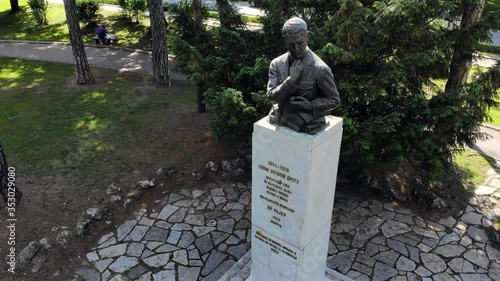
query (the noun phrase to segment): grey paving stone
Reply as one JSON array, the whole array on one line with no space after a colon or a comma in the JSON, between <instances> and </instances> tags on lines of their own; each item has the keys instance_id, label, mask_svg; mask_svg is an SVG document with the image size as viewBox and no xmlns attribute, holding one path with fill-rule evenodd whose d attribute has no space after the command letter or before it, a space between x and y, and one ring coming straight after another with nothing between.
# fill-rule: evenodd
<instances>
[{"instance_id":1,"label":"grey paving stone","mask_svg":"<svg viewBox=\"0 0 500 281\"><path fill-rule=\"evenodd\" d=\"M85 281L100 281L101 279L100 274L94 269L85 268L81 268L77 270L76 273L85 279Z\"/></svg>"},{"instance_id":2,"label":"grey paving stone","mask_svg":"<svg viewBox=\"0 0 500 281\"><path fill-rule=\"evenodd\" d=\"M154 241L165 242L168 236L168 230L161 228L153 226L154 227L150 227L150 228L143 239L147 241Z\"/></svg>"},{"instance_id":3,"label":"grey paving stone","mask_svg":"<svg viewBox=\"0 0 500 281\"><path fill-rule=\"evenodd\" d=\"M365 247L365 250L364 255L371 257L378 253L379 253L379 246L376 244L369 242L368 242Z\"/></svg>"},{"instance_id":4,"label":"grey paving stone","mask_svg":"<svg viewBox=\"0 0 500 281\"><path fill-rule=\"evenodd\" d=\"M188 254L186 250L179 250L173 253L173 261L174 261L180 264L185 265L189 265L188 256Z\"/></svg>"},{"instance_id":5,"label":"grey paving stone","mask_svg":"<svg viewBox=\"0 0 500 281\"><path fill-rule=\"evenodd\" d=\"M173 223L178 223L183 222L185 216L188 210L188 208L181 208L178 210L169 217L168 222Z\"/></svg>"},{"instance_id":6,"label":"grey paving stone","mask_svg":"<svg viewBox=\"0 0 500 281\"><path fill-rule=\"evenodd\" d=\"M168 203L171 204L174 202L175 202L184 198L186 197L180 194L174 193L172 193L169 197Z\"/></svg>"},{"instance_id":7,"label":"grey paving stone","mask_svg":"<svg viewBox=\"0 0 500 281\"><path fill-rule=\"evenodd\" d=\"M369 266L356 262L354 262L352 266L352 270L353 269L369 276L371 276L373 272L373 268Z\"/></svg>"},{"instance_id":8,"label":"grey paving stone","mask_svg":"<svg viewBox=\"0 0 500 281\"><path fill-rule=\"evenodd\" d=\"M214 196L225 196L224 192L222 188L213 188L215 189L211 189L210 191L213 197Z\"/></svg>"},{"instance_id":9,"label":"grey paving stone","mask_svg":"<svg viewBox=\"0 0 500 281\"><path fill-rule=\"evenodd\" d=\"M490 267L489 270L489 277L495 281L500 281L500 263L494 262L493 262Z\"/></svg>"},{"instance_id":10,"label":"grey paving stone","mask_svg":"<svg viewBox=\"0 0 500 281\"><path fill-rule=\"evenodd\" d=\"M367 265L371 267L375 264L376 260L363 254L358 254L356 258L356 262L357 261L363 264Z\"/></svg>"},{"instance_id":11,"label":"grey paving stone","mask_svg":"<svg viewBox=\"0 0 500 281\"><path fill-rule=\"evenodd\" d=\"M432 277L434 281L457 281L456 279L449 274L445 272L446 273L443 273L437 274Z\"/></svg>"},{"instance_id":12,"label":"grey paving stone","mask_svg":"<svg viewBox=\"0 0 500 281\"><path fill-rule=\"evenodd\" d=\"M213 199L213 203L217 206L222 204L226 202L227 202L227 200L225 196L213 196L212 199ZM209 204L210 206L210 203Z\"/></svg>"},{"instance_id":13,"label":"grey paving stone","mask_svg":"<svg viewBox=\"0 0 500 281\"><path fill-rule=\"evenodd\" d=\"M113 257L121 256L122 255L126 252L127 246L127 244L126 243L122 243L124 244L113 245L103 249L101 249L98 251L101 258L102 259Z\"/></svg>"},{"instance_id":14,"label":"grey paving stone","mask_svg":"<svg viewBox=\"0 0 500 281\"><path fill-rule=\"evenodd\" d=\"M331 233L346 233L351 231L357 228L365 219L354 214L343 212L339 214L339 218L332 225Z\"/></svg>"},{"instance_id":15,"label":"grey paving stone","mask_svg":"<svg viewBox=\"0 0 500 281\"><path fill-rule=\"evenodd\" d=\"M182 236L177 245L181 248L186 248L190 246L193 242L195 239L194 235L190 232L185 232L187 231L183 232Z\"/></svg>"},{"instance_id":16,"label":"grey paving stone","mask_svg":"<svg viewBox=\"0 0 500 281\"><path fill-rule=\"evenodd\" d=\"M372 240L371 238L371 242L381 245L386 245L386 238L384 236L378 235L379 236L375 236Z\"/></svg>"},{"instance_id":17,"label":"grey paving stone","mask_svg":"<svg viewBox=\"0 0 500 281\"><path fill-rule=\"evenodd\" d=\"M227 251L228 253L232 255L238 260L244 256L248 251L248 248L246 244L240 244L242 245L233 246L229 247Z\"/></svg>"},{"instance_id":18,"label":"grey paving stone","mask_svg":"<svg viewBox=\"0 0 500 281\"><path fill-rule=\"evenodd\" d=\"M151 251L147 249L146 248L141 256L141 259L144 259L153 255L154 253Z\"/></svg>"},{"instance_id":19,"label":"grey paving stone","mask_svg":"<svg viewBox=\"0 0 500 281\"><path fill-rule=\"evenodd\" d=\"M117 232L117 239L118 241L122 241L130 232L135 226L137 223L137 221L135 220L128 220L118 227Z\"/></svg>"},{"instance_id":20,"label":"grey paving stone","mask_svg":"<svg viewBox=\"0 0 500 281\"><path fill-rule=\"evenodd\" d=\"M452 217L451 216L449 217L440 219L438 222L443 225L447 227L451 228L456 224L456 220Z\"/></svg>"},{"instance_id":21,"label":"grey paving stone","mask_svg":"<svg viewBox=\"0 0 500 281\"><path fill-rule=\"evenodd\" d=\"M209 275L202 279L202 281L216 281L224 275L236 262L231 260L226 260L228 261L225 261L220 265L211 273Z\"/></svg>"},{"instance_id":22,"label":"grey paving stone","mask_svg":"<svg viewBox=\"0 0 500 281\"><path fill-rule=\"evenodd\" d=\"M346 274L351 268L357 254L358 250L348 250L350 251L341 252L336 255L332 257L328 257L327 260L327 266L333 269L338 271L343 274Z\"/></svg>"},{"instance_id":23,"label":"grey paving stone","mask_svg":"<svg viewBox=\"0 0 500 281\"><path fill-rule=\"evenodd\" d=\"M408 281L421 281L421 278L416 274L412 272L408 272L406 275Z\"/></svg>"},{"instance_id":24,"label":"grey paving stone","mask_svg":"<svg viewBox=\"0 0 500 281\"><path fill-rule=\"evenodd\" d=\"M381 228L383 233L385 237L390 238L397 235L405 233L412 230L411 229L408 225L399 222L393 221L389 221L385 223L384 223Z\"/></svg>"},{"instance_id":25,"label":"grey paving stone","mask_svg":"<svg viewBox=\"0 0 500 281\"><path fill-rule=\"evenodd\" d=\"M353 211L355 213L359 216L364 218L368 218L373 216L373 213L367 209L363 207L358 207Z\"/></svg>"},{"instance_id":26,"label":"grey paving stone","mask_svg":"<svg viewBox=\"0 0 500 281\"><path fill-rule=\"evenodd\" d=\"M413 226L411 227L416 234L430 238L435 239L439 239L439 237L434 230L425 229L415 226Z\"/></svg>"},{"instance_id":27,"label":"grey paving stone","mask_svg":"<svg viewBox=\"0 0 500 281\"><path fill-rule=\"evenodd\" d=\"M460 256L466 249L463 247L459 245L443 245L445 246L440 246L436 248L435 253L436 253L444 257L451 258Z\"/></svg>"},{"instance_id":28,"label":"grey paving stone","mask_svg":"<svg viewBox=\"0 0 500 281\"><path fill-rule=\"evenodd\" d=\"M145 245L141 243L130 243L127 250L127 254L130 256L136 257L140 257L142 254L145 247Z\"/></svg>"},{"instance_id":29,"label":"grey paving stone","mask_svg":"<svg viewBox=\"0 0 500 281\"><path fill-rule=\"evenodd\" d=\"M371 281L371 278L366 275L354 270L350 270L346 275L348 277L354 280L359 281Z\"/></svg>"},{"instance_id":30,"label":"grey paving stone","mask_svg":"<svg viewBox=\"0 0 500 281\"><path fill-rule=\"evenodd\" d=\"M128 273L128 277L129 277L132 279L138 278L139 277L148 271L148 269L142 265L138 265L130 269Z\"/></svg>"},{"instance_id":31,"label":"grey paving stone","mask_svg":"<svg viewBox=\"0 0 500 281\"><path fill-rule=\"evenodd\" d=\"M443 245L448 244L453 242L457 242L460 241L460 237L455 233L450 233L441 238L439 245Z\"/></svg>"},{"instance_id":32,"label":"grey paving stone","mask_svg":"<svg viewBox=\"0 0 500 281\"><path fill-rule=\"evenodd\" d=\"M462 237L460 241L460 245L465 246L463 247L467 247L472 244L472 238L468 237L470 236L465 236L463 237Z\"/></svg>"},{"instance_id":33,"label":"grey paving stone","mask_svg":"<svg viewBox=\"0 0 500 281\"><path fill-rule=\"evenodd\" d=\"M488 256L490 260L495 261L500 261L500 251L494 248L489 245L486 245L486 251Z\"/></svg>"},{"instance_id":34,"label":"grey paving stone","mask_svg":"<svg viewBox=\"0 0 500 281\"><path fill-rule=\"evenodd\" d=\"M398 259L400 255L396 252L394 250L390 250L388 251L382 252L374 256L374 259L382 262L385 263L390 266L395 266L396 262Z\"/></svg>"},{"instance_id":35,"label":"grey paving stone","mask_svg":"<svg viewBox=\"0 0 500 281\"><path fill-rule=\"evenodd\" d=\"M235 245L239 244L240 240L240 239L233 235L232 235L227 239L226 243L229 245Z\"/></svg>"},{"instance_id":36,"label":"grey paving stone","mask_svg":"<svg viewBox=\"0 0 500 281\"><path fill-rule=\"evenodd\" d=\"M112 273L108 270L107 270L102 274L101 279L101 281L108 281L112 275Z\"/></svg>"},{"instance_id":37,"label":"grey paving stone","mask_svg":"<svg viewBox=\"0 0 500 281\"><path fill-rule=\"evenodd\" d=\"M197 266L201 267L205 264L203 264L203 261L199 260L190 260L189 263L190 266L199 267Z\"/></svg>"},{"instance_id":38,"label":"grey paving stone","mask_svg":"<svg viewBox=\"0 0 500 281\"><path fill-rule=\"evenodd\" d=\"M224 213L220 211L209 211L211 212L206 212L202 215L204 215L206 219L210 220L213 219L218 218L224 215Z\"/></svg>"},{"instance_id":39,"label":"grey paving stone","mask_svg":"<svg viewBox=\"0 0 500 281\"><path fill-rule=\"evenodd\" d=\"M168 262L163 268L163 269L170 270L174 270L176 266L176 263L172 261Z\"/></svg>"},{"instance_id":40,"label":"grey paving stone","mask_svg":"<svg viewBox=\"0 0 500 281\"><path fill-rule=\"evenodd\" d=\"M489 261L484 251L479 249L471 249L465 253L463 257L472 263L487 269L489 262Z\"/></svg>"},{"instance_id":41,"label":"grey paving stone","mask_svg":"<svg viewBox=\"0 0 500 281\"><path fill-rule=\"evenodd\" d=\"M434 248L438 245L440 240L438 239L436 239L425 237L422 239L422 243L432 248Z\"/></svg>"},{"instance_id":42,"label":"grey paving stone","mask_svg":"<svg viewBox=\"0 0 500 281\"><path fill-rule=\"evenodd\" d=\"M434 231L438 232L442 232L445 231L445 227L443 225L433 222L429 221L427 224L427 228Z\"/></svg>"},{"instance_id":43,"label":"grey paving stone","mask_svg":"<svg viewBox=\"0 0 500 281\"><path fill-rule=\"evenodd\" d=\"M242 216L243 217L245 213L245 211L231 211L227 214L231 217L237 221L241 220Z\"/></svg>"},{"instance_id":44,"label":"grey paving stone","mask_svg":"<svg viewBox=\"0 0 500 281\"><path fill-rule=\"evenodd\" d=\"M178 268L178 272L179 280L186 281L194 281L198 280L201 268L199 267L189 267L179 266Z\"/></svg>"},{"instance_id":45,"label":"grey paving stone","mask_svg":"<svg viewBox=\"0 0 500 281\"><path fill-rule=\"evenodd\" d=\"M125 237L124 241L141 241L150 227L148 226L140 226L138 225L134 227L134 228L127 237Z\"/></svg>"},{"instance_id":46,"label":"grey paving stone","mask_svg":"<svg viewBox=\"0 0 500 281\"><path fill-rule=\"evenodd\" d=\"M239 211L244 210L245 206L242 203L238 202L229 202L224 206L223 211Z\"/></svg>"},{"instance_id":47,"label":"grey paving stone","mask_svg":"<svg viewBox=\"0 0 500 281\"><path fill-rule=\"evenodd\" d=\"M460 279L461 277L462 281L487 281L492 280L487 276L489 275L483 274L460 274Z\"/></svg>"},{"instance_id":48,"label":"grey paving stone","mask_svg":"<svg viewBox=\"0 0 500 281\"><path fill-rule=\"evenodd\" d=\"M217 230L222 231L228 233L232 233L235 222L235 220L231 218L232 219L222 219L217 221Z\"/></svg>"},{"instance_id":49,"label":"grey paving stone","mask_svg":"<svg viewBox=\"0 0 500 281\"><path fill-rule=\"evenodd\" d=\"M376 215L382 212L383 211L382 207L375 205L371 205L368 207L370 211Z\"/></svg>"},{"instance_id":50,"label":"grey paving stone","mask_svg":"<svg viewBox=\"0 0 500 281\"><path fill-rule=\"evenodd\" d=\"M197 189L196 190L192 190L192 196L193 198L197 198L204 194L207 191Z\"/></svg>"},{"instance_id":51,"label":"grey paving stone","mask_svg":"<svg viewBox=\"0 0 500 281\"><path fill-rule=\"evenodd\" d=\"M226 254L220 252L216 250L215 250L213 251L212 251L208 258L206 262L206 264L201 273L205 276L209 274L211 272L226 258Z\"/></svg>"},{"instance_id":52,"label":"grey paving stone","mask_svg":"<svg viewBox=\"0 0 500 281\"><path fill-rule=\"evenodd\" d=\"M390 279L388 280L390 281L407 281L407 277L403 275L399 275L394 277Z\"/></svg>"},{"instance_id":53,"label":"grey paving stone","mask_svg":"<svg viewBox=\"0 0 500 281\"><path fill-rule=\"evenodd\" d=\"M166 229L170 229L172 226L173 225L165 221L160 221L162 220L158 221L155 224L155 226Z\"/></svg>"},{"instance_id":54,"label":"grey paving stone","mask_svg":"<svg viewBox=\"0 0 500 281\"><path fill-rule=\"evenodd\" d=\"M108 259L104 259L94 262L93 264L98 271L102 273L103 272L107 269L110 264L114 261L112 258L106 258Z\"/></svg>"},{"instance_id":55,"label":"grey paving stone","mask_svg":"<svg viewBox=\"0 0 500 281\"><path fill-rule=\"evenodd\" d=\"M170 259L170 254L168 253L164 254L157 254L144 259L142 260L150 267L163 267Z\"/></svg>"},{"instance_id":56,"label":"grey paving stone","mask_svg":"<svg viewBox=\"0 0 500 281\"><path fill-rule=\"evenodd\" d=\"M467 235L469 236L475 241L483 243L488 243L489 241L489 239L486 233L483 229L478 228L474 226L470 226L468 230Z\"/></svg>"},{"instance_id":57,"label":"grey paving stone","mask_svg":"<svg viewBox=\"0 0 500 281\"><path fill-rule=\"evenodd\" d=\"M120 274L121 275L116 275L112 277L109 281L127 281L131 280L127 277Z\"/></svg>"},{"instance_id":58,"label":"grey paving stone","mask_svg":"<svg viewBox=\"0 0 500 281\"><path fill-rule=\"evenodd\" d=\"M192 230L192 226L188 224L182 223L175 223L170 229L170 230L183 231Z\"/></svg>"},{"instance_id":59,"label":"grey paving stone","mask_svg":"<svg viewBox=\"0 0 500 281\"><path fill-rule=\"evenodd\" d=\"M387 203L383 205L384 209L391 211L395 211L395 207L396 207L394 203Z\"/></svg>"},{"instance_id":60,"label":"grey paving stone","mask_svg":"<svg viewBox=\"0 0 500 281\"><path fill-rule=\"evenodd\" d=\"M432 275L432 272L430 271L424 267L423 266L419 266L416 270L415 272L418 276L423 277L427 277Z\"/></svg>"},{"instance_id":61,"label":"grey paving stone","mask_svg":"<svg viewBox=\"0 0 500 281\"><path fill-rule=\"evenodd\" d=\"M396 240L411 246L416 246L420 242L420 238L419 240L415 240L410 238L405 235L396 235L398 236L393 236L392 239Z\"/></svg>"},{"instance_id":62,"label":"grey paving stone","mask_svg":"<svg viewBox=\"0 0 500 281\"><path fill-rule=\"evenodd\" d=\"M155 221L154 219L150 219L146 217L142 217L140 221L137 223L140 225L153 226Z\"/></svg>"},{"instance_id":63,"label":"grey paving stone","mask_svg":"<svg viewBox=\"0 0 500 281\"><path fill-rule=\"evenodd\" d=\"M409 255L410 259L417 263L420 263L420 250L418 248L410 246L407 246L408 252L409 250Z\"/></svg>"},{"instance_id":64,"label":"grey paving stone","mask_svg":"<svg viewBox=\"0 0 500 281\"><path fill-rule=\"evenodd\" d=\"M251 193L247 191L245 192L240 196L239 201L241 203L246 206L247 205L251 202Z\"/></svg>"},{"instance_id":65,"label":"grey paving stone","mask_svg":"<svg viewBox=\"0 0 500 281\"><path fill-rule=\"evenodd\" d=\"M175 251L179 249L181 249L180 248L174 245L169 244L165 244L159 247L154 251L157 253L167 253Z\"/></svg>"},{"instance_id":66,"label":"grey paving stone","mask_svg":"<svg viewBox=\"0 0 500 281\"><path fill-rule=\"evenodd\" d=\"M179 210L179 207L168 204L163 208L157 218L162 220L166 220L173 214L178 210Z\"/></svg>"},{"instance_id":67,"label":"grey paving stone","mask_svg":"<svg viewBox=\"0 0 500 281\"><path fill-rule=\"evenodd\" d=\"M335 207L343 210L349 212L355 209L359 204L359 202L351 199L346 199L344 200L340 200L337 202L335 202Z\"/></svg>"},{"instance_id":68,"label":"grey paving stone","mask_svg":"<svg viewBox=\"0 0 500 281\"><path fill-rule=\"evenodd\" d=\"M409 215L400 214L396 214L394 220L408 225L412 225L414 224L413 217Z\"/></svg>"},{"instance_id":69,"label":"grey paving stone","mask_svg":"<svg viewBox=\"0 0 500 281\"><path fill-rule=\"evenodd\" d=\"M200 257L199 253L197 249L191 249L193 250L189 250L188 253L189 259L193 260L197 260L201 258Z\"/></svg>"},{"instance_id":70,"label":"grey paving stone","mask_svg":"<svg viewBox=\"0 0 500 281\"><path fill-rule=\"evenodd\" d=\"M456 273L475 273L474 266L469 261L465 260L462 258L456 258L448 262L448 267L454 271Z\"/></svg>"},{"instance_id":71,"label":"grey paving stone","mask_svg":"<svg viewBox=\"0 0 500 281\"><path fill-rule=\"evenodd\" d=\"M246 238L246 231L244 230L237 230L232 233L241 240L247 239Z\"/></svg>"},{"instance_id":72,"label":"grey paving stone","mask_svg":"<svg viewBox=\"0 0 500 281\"><path fill-rule=\"evenodd\" d=\"M357 229L355 237L353 238L352 245L354 247L360 248L361 247L371 238L380 231L380 226L385 222L381 219L377 217L373 217L371 218L370 218L365 222L360 225Z\"/></svg>"},{"instance_id":73,"label":"grey paving stone","mask_svg":"<svg viewBox=\"0 0 500 281\"><path fill-rule=\"evenodd\" d=\"M113 271L118 273L122 273L132 268L138 264L138 259L134 257L120 256L116 261L109 266L109 269Z\"/></svg>"},{"instance_id":74,"label":"grey paving stone","mask_svg":"<svg viewBox=\"0 0 500 281\"><path fill-rule=\"evenodd\" d=\"M216 229L215 227L195 226L194 228L193 226L193 231L197 237L200 237L215 230Z\"/></svg>"},{"instance_id":75,"label":"grey paving stone","mask_svg":"<svg viewBox=\"0 0 500 281\"><path fill-rule=\"evenodd\" d=\"M461 217L461 221L462 221L466 224L481 225L481 220L483 216L481 214L474 212L470 212L465 214Z\"/></svg>"},{"instance_id":76,"label":"grey paving stone","mask_svg":"<svg viewBox=\"0 0 500 281\"><path fill-rule=\"evenodd\" d=\"M115 233L111 232L109 233L108 233L104 235L98 240L97 244L100 245L104 243L105 242L106 242L112 238L114 238L114 234Z\"/></svg>"},{"instance_id":77,"label":"grey paving stone","mask_svg":"<svg viewBox=\"0 0 500 281\"><path fill-rule=\"evenodd\" d=\"M406 256L408 256L408 250L405 244L399 241L394 240L390 239L387 239L387 246L400 253Z\"/></svg>"},{"instance_id":78,"label":"grey paving stone","mask_svg":"<svg viewBox=\"0 0 500 281\"><path fill-rule=\"evenodd\" d=\"M234 188L225 188L224 191L225 194L227 199L229 200L233 200L237 198L240 194L239 190L238 190Z\"/></svg>"},{"instance_id":79,"label":"grey paving stone","mask_svg":"<svg viewBox=\"0 0 500 281\"><path fill-rule=\"evenodd\" d=\"M210 234L214 243L214 245L217 245L226 240L230 235L230 234L222 232L216 231L214 231L210 233Z\"/></svg>"},{"instance_id":80,"label":"grey paving stone","mask_svg":"<svg viewBox=\"0 0 500 281\"><path fill-rule=\"evenodd\" d=\"M93 262L98 260L100 259L97 253L97 251L93 251L88 253L87 253L86 257L89 262Z\"/></svg>"},{"instance_id":81,"label":"grey paving stone","mask_svg":"<svg viewBox=\"0 0 500 281\"><path fill-rule=\"evenodd\" d=\"M208 252L213 249L214 245L211 237L210 234L208 234L206 235L201 237L197 239L196 238L195 244L202 254L204 254Z\"/></svg>"},{"instance_id":82,"label":"grey paving stone","mask_svg":"<svg viewBox=\"0 0 500 281\"><path fill-rule=\"evenodd\" d=\"M415 262L403 256L401 256L398 260L396 264L396 268L399 270L403 271L412 272L416 269L416 265Z\"/></svg>"},{"instance_id":83,"label":"grey paving stone","mask_svg":"<svg viewBox=\"0 0 500 281\"><path fill-rule=\"evenodd\" d=\"M205 217L202 215L189 215L185 218L184 223L185 223L193 225L202 226L206 225L205 224Z\"/></svg>"},{"instance_id":84,"label":"grey paving stone","mask_svg":"<svg viewBox=\"0 0 500 281\"><path fill-rule=\"evenodd\" d=\"M146 247L150 250L154 250L160 246L165 244L163 243L165 242L151 241L151 242L143 241L143 243L146 242Z\"/></svg>"},{"instance_id":85,"label":"grey paving stone","mask_svg":"<svg viewBox=\"0 0 500 281\"><path fill-rule=\"evenodd\" d=\"M176 275L175 270L164 270L157 273L153 274L153 280L156 281L176 281Z\"/></svg>"},{"instance_id":86,"label":"grey paving stone","mask_svg":"<svg viewBox=\"0 0 500 281\"><path fill-rule=\"evenodd\" d=\"M426 268L434 273L440 273L445 271L447 267L445 261L435 254L433 253L423 253L422 252L421 257L422 262Z\"/></svg>"},{"instance_id":87,"label":"grey paving stone","mask_svg":"<svg viewBox=\"0 0 500 281\"><path fill-rule=\"evenodd\" d=\"M350 235L346 234L333 234L330 236L333 242L337 245L350 245L351 243L352 238Z\"/></svg>"},{"instance_id":88,"label":"grey paving stone","mask_svg":"<svg viewBox=\"0 0 500 281\"><path fill-rule=\"evenodd\" d=\"M192 204L192 200L190 199L183 199L185 200L180 200L172 204L175 206L182 207L190 207Z\"/></svg>"},{"instance_id":89,"label":"grey paving stone","mask_svg":"<svg viewBox=\"0 0 500 281\"><path fill-rule=\"evenodd\" d=\"M177 245L178 242L181 237L182 233L181 231L171 231L168 238L166 242L175 245Z\"/></svg>"},{"instance_id":90,"label":"grey paving stone","mask_svg":"<svg viewBox=\"0 0 500 281\"><path fill-rule=\"evenodd\" d=\"M398 271L392 267L387 265L380 262L377 262L375 265L373 275L373 281L385 281L390 279L398 274Z\"/></svg>"},{"instance_id":91,"label":"grey paving stone","mask_svg":"<svg viewBox=\"0 0 500 281\"><path fill-rule=\"evenodd\" d=\"M391 211L384 211L377 215L381 218L386 221L390 221L394 219L396 214L395 212Z\"/></svg>"}]
</instances>

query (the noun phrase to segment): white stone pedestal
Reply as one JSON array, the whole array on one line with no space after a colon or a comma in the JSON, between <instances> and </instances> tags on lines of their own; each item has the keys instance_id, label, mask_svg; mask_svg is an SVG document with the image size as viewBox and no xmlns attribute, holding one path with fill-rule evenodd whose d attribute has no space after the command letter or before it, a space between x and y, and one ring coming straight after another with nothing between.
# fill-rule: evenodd
<instances>
[{"instance_id":1,"label":"white stone pedestal","mask_svg":"<svg viewBox=\"0 0 500 281\"><path fill-rule=\"evenodd\" d=\"M342 132L342 119L330 116L326 120L330 123L325 129L314 135L302 134L282 126L278 126L269 123L267 116L254 124L252 171L252 281L324 281L336 180Z\"/></svg>"}]
</instances>

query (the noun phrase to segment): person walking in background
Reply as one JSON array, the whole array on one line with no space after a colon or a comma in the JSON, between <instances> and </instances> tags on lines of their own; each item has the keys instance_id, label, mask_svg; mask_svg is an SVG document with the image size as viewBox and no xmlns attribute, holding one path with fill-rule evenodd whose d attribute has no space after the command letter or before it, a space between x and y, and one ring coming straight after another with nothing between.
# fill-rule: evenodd
<instances>
[{"instance_id":1,"label":"person walking in background","mask_svg":"<svg viewBox=\"0 0 500 281\"><path fill-rule=\"evenodd\" d=\"M106 41L107 31L104 25L99 26L96 31L98 37L102 42L104 44L108 43Z\"/></svg>"}]
</instances>

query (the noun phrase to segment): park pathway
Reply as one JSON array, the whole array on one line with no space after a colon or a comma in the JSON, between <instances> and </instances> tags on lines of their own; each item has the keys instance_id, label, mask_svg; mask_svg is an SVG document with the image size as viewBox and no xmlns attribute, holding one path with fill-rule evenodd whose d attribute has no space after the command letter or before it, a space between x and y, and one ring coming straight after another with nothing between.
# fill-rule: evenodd
<instances>
[{"instance_id":1,"label":"park pathway","mask_svg":"<svg viewBox=\"0 0 500 281\"><path fill-rule=\"evenodd\" d=\"M500 281L500 251L494 248L485 230L491 225L494 218L500 217L500 171L492 169L488 173L486 182L477 188L467 207L454 217L433 217L426 219L390 201L368 200L337 193L334 207L327 266L355 280L428 281ZM153 205L140 209L128 220L117 225L114 230L103 235L95 245L90 245L86 258L86 265L78 270L74 280L97 281L101 280L180 281L216 281L250 249L251 235L251 183L214 181L203 186L187 187L159 198Z\"/></svg>"}]
</instances>

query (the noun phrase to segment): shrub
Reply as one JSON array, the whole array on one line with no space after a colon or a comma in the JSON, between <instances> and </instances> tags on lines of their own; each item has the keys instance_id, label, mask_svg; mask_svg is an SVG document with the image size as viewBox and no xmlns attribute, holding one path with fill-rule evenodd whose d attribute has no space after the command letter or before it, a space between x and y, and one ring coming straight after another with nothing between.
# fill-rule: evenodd
<instances>
[{"instance_id":1,"label":"shrub","mask_svg":"<svg viewBox=\"0 0 500 281\"><path fill-rule=\"evenodd\" d=\"M246 137L251 134L253 127L252 125L258 118L257 110L253 106L249 105L244 102L242 92L236 90L231 88L227 88L219 90L210 89L204 93L205 98L205 102L212 107L215 116L211 124L211 128L216 137L221 138L237 138Z\"/></svg>"},{"instance_id":2,"label":"shrub","mask_svg":"<svg viewBox=\"0 0 500 281\"><path fill-rule=\"evenodd\" d=\"M139 21L142 17L142 13L146 11L147 9L147 4L146 0L119 0L119 3L126 15L130 21L139 22Z\"/></svg>"},{"instance_id":3,"label":"shrub","mask_svg":"<svg viewBox=\"0 0 500 281\"><path fill-rule=\"evenodd\" d=\"M491 45L482 43L479 43L476 47L478 51L491 53L500 54L500 46L495 45Z\"/></svg>"},{"instance_id":4,"label":"shrub","mask_svg":"<svg viewBox=\"0 0 500 281\"><path fill-rule=\"evenodd\" d=\"M98 17L99 3L95 0L78 0L76 4L77 5L77 9L78 19L88 26L96 26Z\"/></svg>"},{"instance_id":5,"label":"shrub","mask_svg":"<svg viewBox=\"0 0 500 281\"><path fill-rule=\"evenodd\" d=\"M39 25L47 25L48 23L47 17L48 5L48 1L46 0L28 0L28 4L30 7L32 11L33 16Z\"/></svg>"}]
</instances>

